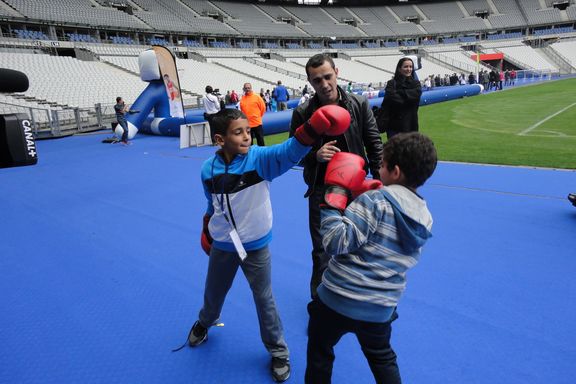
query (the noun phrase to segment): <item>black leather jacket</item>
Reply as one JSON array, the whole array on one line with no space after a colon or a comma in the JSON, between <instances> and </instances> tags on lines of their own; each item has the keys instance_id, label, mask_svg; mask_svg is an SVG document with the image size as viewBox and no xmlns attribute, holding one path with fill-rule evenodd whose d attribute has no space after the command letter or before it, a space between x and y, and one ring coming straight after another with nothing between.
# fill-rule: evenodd
<instances>
[{"instance_id":1,"label":"black leather jacket","mask_svg":"<svg viewBox=\"0 0 576 384\"><path fill-rule=\"evenodd\" d=\"M344 139L349 152L362 156L366 162L365 170L370 172L375 179L379 179L379 170L381 165L383 152L383 144L369 102L365 97L350 93L345 93L342 88L338 87L340 98L339 105L348 110L351 116L351 123L349 128L344 134ZM314 144L311 150L299 163L304 166L304 179L309 188L304 197L308 197L314 190L316 186L323 185L325 167L320 167L316 157L316 152L326 142L324 137ZM316 95L306 102L294 109L290 127L290 136L292 136L297 128L310 118L314 111L321 106Z\"/></svg>"}]
</instances>

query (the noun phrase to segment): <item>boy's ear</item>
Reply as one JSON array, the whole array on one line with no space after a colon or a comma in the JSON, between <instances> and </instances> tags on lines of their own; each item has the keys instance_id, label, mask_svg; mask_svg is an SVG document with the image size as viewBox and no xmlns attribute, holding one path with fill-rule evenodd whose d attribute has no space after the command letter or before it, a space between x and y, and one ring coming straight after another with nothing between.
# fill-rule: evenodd
<instances>
[{"instance_id":1,"label":"boy's ear","mask_svg":"<svg viewBox=\"0 0 576 384\"><path fill-rule=\"evenodd\" d=\"M395 183L399 184L403 184L403 183L405 179L404 175L402 171L399 167L398 165L395 165L393 169L390 173L391 176L395 182Z\"/></svg>"},{"instance_id":2,"label":"boy's ear","mask_svg":"<svg viewBox=\"0 0 576 384\"><path fill-rule=\"evenodd\" d=\"M224 145L224 137L220 134L215 134L214 137L214 141L216 144L221 146Z\"/></svg>"}]
</instances>

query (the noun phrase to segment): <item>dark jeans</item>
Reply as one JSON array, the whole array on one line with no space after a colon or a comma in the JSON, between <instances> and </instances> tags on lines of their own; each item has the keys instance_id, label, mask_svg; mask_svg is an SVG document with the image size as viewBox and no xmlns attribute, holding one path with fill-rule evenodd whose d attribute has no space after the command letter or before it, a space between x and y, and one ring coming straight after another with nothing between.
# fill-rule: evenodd
<instances>
[{"instance_id":1,"label":"dark jeans","mask_svg":"<svg viewBox=\"0 0 576 384\"><path fill-rule=\"evenodd\" d=\"M258 147L259 146L265 146L264 139L263 131L263 127L264 126L260 125L255 127L250 128L251 138L252 136L252 143L256 137Z\"/></svg>"},{"instance_id":2,"label":"dark jeans","mask_svg":"<svg viewBox=\"0 0 576 384\"><path fill-rule=\"evenodd\" d=\"M128 134L129 130L128 131L127 121L124 119L120 119L122 120L117 120L119 125L122 127L123 131L121 138L122 143L123 142L127 142L128 138Z\"/></svg>"},{"instance_id":3,"label":"dark jeans","mask_svg":"<svg viewBox=\"0 0 576 384\"><path fill-rule=\"evenodd\" d=\"M377 323L355 320L339 314L318 300L311 302L308 306L309 313L307 355L307 365L305 375L305 384L331 384L332 369L335 358L334 347L345 334L351 332L355 334L372 372L377 384L400 384L401 380L396 355L390 344L391 324L398 316L395 311L391 319L384 323Z\"/></svg>"},{"instance_id":4,"label":"dark jeans","mask_svg":"<svg viewBox=\"0 0 576 384\"><path fill-rule=\"evenodd\" d=\"M310 284L311 298L314 299L317 297L317 286L321 283L324 270L327 268L330 256L325 253L322 243L322 238L320 230L321 219L320 208L320 203L323 202L324 197L323 186L316 186L314 192L308 197L309 207L309 230L312 242L313 249L312 252L312 263L313 261L312 274Z\"/></svg>"}]
</instances>

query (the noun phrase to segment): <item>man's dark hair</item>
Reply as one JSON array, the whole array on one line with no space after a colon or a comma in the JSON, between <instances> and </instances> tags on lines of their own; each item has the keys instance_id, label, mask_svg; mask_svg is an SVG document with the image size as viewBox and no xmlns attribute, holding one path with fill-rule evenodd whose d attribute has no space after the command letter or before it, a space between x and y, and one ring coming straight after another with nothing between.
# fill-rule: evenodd
<instances>
[{"instance_id":1,"label":"man's dark hair","mask_svg":"<svg viewBox=\"0 0 576 384\"><path fill-rule=\"evenodd\" d=\"M117 97L116 100L117 104L118 103L122 100L122 97Z\"/></svg>"},{"instance_id":2,"label":"man's dark hair","mask_svg":"<svg viewBox=\"0 0 576 384\"><path fill-rule=\"evenodd\" d=\"M240 118L247 119L246 115L238 109L232 108L226 108L213 115L213 116L210 122L214 132L214 134L218 134L224 136L227 134L227 130L230 124L230 121L240 119Z\"/></svg>"},{"instance_id":3,"label":"man's dark hair","mask_svg":"<svg viewBox=\"0 0 576 384\"><path fill-rule=\"evenodd\" d=\"M417 188L424 184L427 179L433 174L437 164L437 153L434 144L430 138L417 132L411 132L409 133L401 133L394 136L384 144L383 153L383 161L386 163L388 171L392 171L396 165L400 168L405 178L407 187L413 188Z\"/></svg>"},{"instance_id":4,"label":"man's dark hair","mask_svg":"<svg viewBox=\"0 0 576 384\"><path fill-rule=\"evenodd\" d=\"M329 62L329 63L334 70L335 68L335 64L333 60L330 55L324 53L320 53L313 56L309 59L305 67L307 77L309 77L309 73L308 69L311 67L313 68L317 68L324 64L325 62Z\"/></svg>"},{"instance_id":5,"label":"man's dark hair","mask_svg":"<svg viewBox=\"0 0 576 384\"><path fill-rule=\"evenodd\" d=\"M213 88L212 87L208 85L208 86L205 87L205 92L207 93L211 93L213 92Z\"/></svg>"}]
</instances>

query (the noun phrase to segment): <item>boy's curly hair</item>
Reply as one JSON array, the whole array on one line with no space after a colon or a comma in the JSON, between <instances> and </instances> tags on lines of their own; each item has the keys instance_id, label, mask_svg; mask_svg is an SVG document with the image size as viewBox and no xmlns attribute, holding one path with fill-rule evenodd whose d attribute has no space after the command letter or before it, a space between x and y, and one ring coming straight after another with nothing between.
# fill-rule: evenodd
<instances>
[{"instance_id":1,"label":"boy's curly hair","mask_svg":"<svg viewBox=\"0 0 576 384\"><path fill-rule=\"evenodd\" d=\"M386 163L388 171L392 171L397 164L406 179L406 187L417 188L422 186L429 177L433 174L437 164L437 153L434 144L431 139L424 135L417 132L397 134L387 141L384 146L383 159Z\"/></svg>"}]
</instances>

